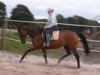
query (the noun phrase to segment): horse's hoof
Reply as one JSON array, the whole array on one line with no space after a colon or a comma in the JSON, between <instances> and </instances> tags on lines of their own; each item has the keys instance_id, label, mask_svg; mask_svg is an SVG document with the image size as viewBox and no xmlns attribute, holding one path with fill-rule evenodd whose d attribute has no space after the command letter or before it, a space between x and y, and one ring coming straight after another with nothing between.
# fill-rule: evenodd
<instances>
[{"instance_id":1,"label":"horse's hoof","mask_svg":"<svg viewBox=\"0 0 100 75\"><path fill-rule=\"evenodd\" d=\"M81 66L76 67L79 69L80 67Z\"/></svg>"},{"instance_id":2,"label":"horse's hoof","mask_svg":"<svg viewBox=\"0 0 100 75\"><path fill-rule=\"evenodd\" d=\"M44 62L47 64L48 64L48 62Z\"/></svg>"}]
</instances>

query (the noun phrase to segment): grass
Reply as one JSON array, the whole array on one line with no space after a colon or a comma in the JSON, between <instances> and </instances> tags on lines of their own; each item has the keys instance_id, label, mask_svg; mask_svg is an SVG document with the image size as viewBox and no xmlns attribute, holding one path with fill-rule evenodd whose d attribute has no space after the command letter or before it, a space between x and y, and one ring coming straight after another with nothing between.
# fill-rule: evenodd
<instances>
[{"instance_id":1,"label":"grass","mask_svg":"<svg viewBox=\"0 0 100 75\"><path fill-rule=\"evenodd\" d=\"M18 33L16 32L7 32L5 37L12 38L12 39L21 40L18 38L20 38ZM31 42L31 39L28 35L26 40L30 42Z\"/></svg>"},{"instance_id":2,"label":"grass","mask_svg":"<svg viewBox=\"0 0 100 75\"><path fill-rule=\"evenodd\" d=\"M7 32L5 37L12 38L18 40L19 40L19 34L16 32L12 33L14 32Z\"/></svg>"},{"instance_id":3,"label":"grass","mask_svg":"<svg viewBox=\"0 0 100 75\"><path fill-rule=\"evenodd\" d=\"M32 47L32 45L30 44L22 44L19 42L17 42L9 40L6 39L5 42L5 49L8 53L9 52L17 54L21 54L21 55L28 49ZM38 51L35 51L30 54L38 55L40 55L42 54Z\"/></svg>"}]
</instances>

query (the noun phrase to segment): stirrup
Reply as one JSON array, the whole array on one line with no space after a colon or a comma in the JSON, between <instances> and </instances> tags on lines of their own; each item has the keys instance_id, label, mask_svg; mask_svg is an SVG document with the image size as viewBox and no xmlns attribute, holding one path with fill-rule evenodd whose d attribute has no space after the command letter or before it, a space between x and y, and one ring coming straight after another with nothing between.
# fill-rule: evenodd
<instances>
[{"instance_id":1,"label":"stirrup","mask_svg":"<svg viewBox=\"0 0 100 75\"><path fill-rule=\"evenodd\" d=\"M45 41L43 44L44 48L45 46Z\"/></svg>"},{"instance_id":2,"label":"stirrup","mask_svg":"<svg viewBox=\"0 0 100 75\"><path fill-rule=\"evenodd\" d=\"M43 46L46 47L50 47L50 45L51 44L47 43L44 42Z\"/></svg>"},{"instance_id":3,"label":"stirrup","mask_svg":"<svg viewBox=\"0 0 100 75\"><path fill-rule=\"evenodd\" d=\"M46 47L50 47L50 43L46 43L45 46Z\"/></svg>"}]
</instances>

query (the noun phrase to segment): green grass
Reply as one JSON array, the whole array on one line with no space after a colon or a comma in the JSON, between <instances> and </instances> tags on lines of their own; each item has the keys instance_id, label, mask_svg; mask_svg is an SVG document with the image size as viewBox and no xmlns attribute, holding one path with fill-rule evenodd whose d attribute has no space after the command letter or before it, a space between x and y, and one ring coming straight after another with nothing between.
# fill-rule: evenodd
<instances>
[{"instance_id":1,"label":"green grass","mask_svg":"<svg viewBox=\"0 0 100 75\"><path fill-rule=\"evenodd\" d=\"M26 49L31 47L31 45L29 44L22 44L19 42L17 42L9 40L6 39L5 42L5 49L6 51L15 53L22 54L25 50Z\"/></svg>"},{"instance_id":2,"label":"green grass","mask_svg":"<svg viewBox=\"0 0 100 75\"><path fill-rule=\"evenodd\" d=\"M7 32L5 37L12 38L18 40L19 40L19 34L16 32L12 33L14 32Z\"/></svg>"},{"instance_id":3,"label":"green grass","mask_svg":"<svg viewBox=\"0 0 100 75\"><path fill-rule=\"evenodd\" d=\"M16 32L7 32L5 37L12 38L13 39L20 40L19 34ZM31 42L31 39L28 35L26 39L28 42Z\"/></svg>"}]
</instances>

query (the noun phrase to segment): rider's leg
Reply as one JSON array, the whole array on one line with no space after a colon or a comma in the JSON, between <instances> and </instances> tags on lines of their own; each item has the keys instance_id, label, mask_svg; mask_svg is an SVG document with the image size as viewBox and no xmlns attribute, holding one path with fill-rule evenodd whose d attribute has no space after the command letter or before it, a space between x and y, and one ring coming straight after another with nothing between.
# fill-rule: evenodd
<instances>
[{"instance_id":1,"label":"rider's leg","mask_svg":"<svg viewBox=\"0 0 100 75\"><path fill-rule=\"evenodd\" d=\"M46 36L46 32L43 33L44 41L44 47L47 42Z\"/></svg>"},{"instance_id":2,"label":"rider's leg","mask_svg":"<svg viewBox=\"0 0 100 75\"><path fill-rule=\"evenodd\" d=\"M46 34L46 39L47 43L44 45L47 47L51 46L50 45L50 34Z\"/></svg>"},{"instance_id":3,"label":"rider's leg","mask_svg":"<svg viewBox=\"0 0 100 75\"><path fill-rule=\"evenodd\" d=\"M53 32L54 31L58 28L55 26L52 27L47 29L46 30L46 42L45 46L49 47L50 46L50 42L51 36Z\"/></svg>"}]
</instances>

